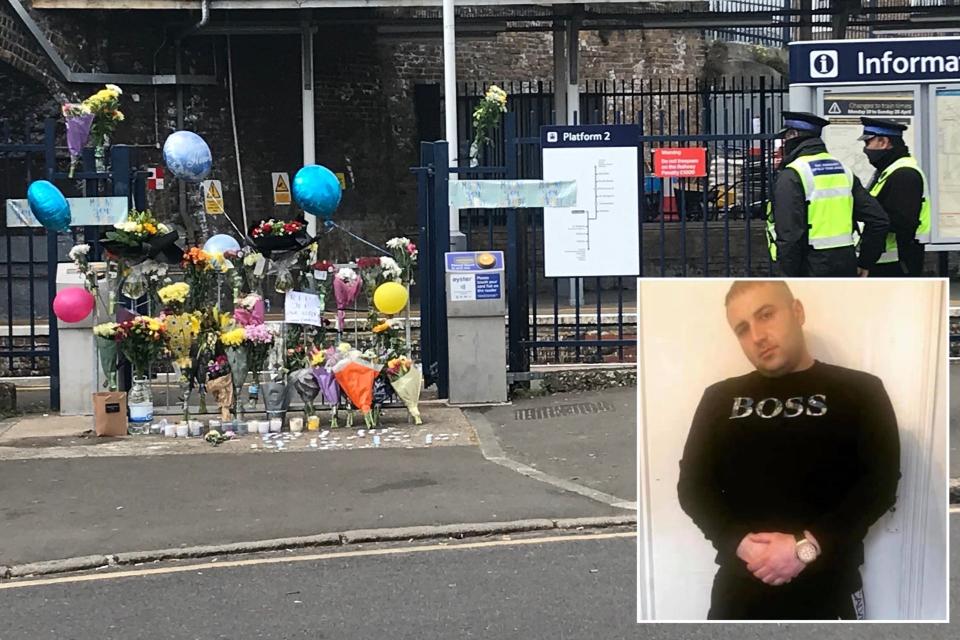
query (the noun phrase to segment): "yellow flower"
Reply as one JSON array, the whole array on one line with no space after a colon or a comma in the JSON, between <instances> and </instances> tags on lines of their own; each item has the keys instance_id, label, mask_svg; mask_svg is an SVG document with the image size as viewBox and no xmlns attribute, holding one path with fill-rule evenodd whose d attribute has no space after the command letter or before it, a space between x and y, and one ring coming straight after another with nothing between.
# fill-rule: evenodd
<instances>
[{"instance_id":1,"label":"yellow flower","mask_svg":"<svg viewBox=\"0 0 960 640\"><path fill-rule=\"evenodd\" d=\"M230 327L233 321L231 314L227 313L221 313L218 318L221 330L225 330Z\"/></svg>"},{"instance_id":2,"label":"yellow flower","mask_svg":"<svg viewBox=\"0 0 960 640\"><path fill-rule=\"evenodd\" d=\"M245 336L245 332L243 328L236 328L221 334L220 338L221 342L224 346L238 346L243 343Z\"/></svg>"},{"instance_id":3,"label":"yellow flower","mask_svg":"<svg viewBox=\"0 0 960 640\"><path fill-rule=\"evenodd\" d=\"M178 367L182 369L189 369L192 364L192 359L189 356L185 357L179 358L175 361Z\"/></svg>"},{"instance_id":4,"label":"yellow flower","mask_svg":"<svg viewBox=\"0 0 960 640\"><path fill-rule=\"evenodd\" d=\"M199 334L200 330L200 318L198 313L195 313L190 316L190 325L191 333L195 336Z\"/></svg>"},{"instance_id":5,"label":"yellow flower","mask_svg":"<svg viewBox=\"0 0 960 640\"><path fill-rule=\"evenodd\" d=\"M390 325L389 322L383 322L377 325L372 329L373 333L377 333L377 334L381 333L390 329Z\"/></svg>"},{"instance_id":6,"label":"yellow flower","mask_svg":"<svg viewBox=\"0 0 960 640\"><path fill-rule=\"evenodd\" d=\"M160 331L163 325L160 321L154 318L149 318L147 321L147 325L150 331L156 332Z\"/></svg>"},{"instance_id":7,"label":"yellow flower","mask_svg":"<svg viewBox=\"0 0 960 640\"><path fill-rule=\"evenodd\" d=\"M341 353L348 353L352 348L350 344L345 342L343 342L338 345L337 350Z\"/></svg>"},{"instance_id":8,"label":"yellow flower","mask_svg":"<svg viewBox=\"0 0 960 640\"><path fill-rule=\"evenodd\" d=\"M158 290L158 295L164 304L169 304L172 302L183 303L185 302L190 290L189 284L180 282L165 286Z\"/></svg>"}]
</instances>

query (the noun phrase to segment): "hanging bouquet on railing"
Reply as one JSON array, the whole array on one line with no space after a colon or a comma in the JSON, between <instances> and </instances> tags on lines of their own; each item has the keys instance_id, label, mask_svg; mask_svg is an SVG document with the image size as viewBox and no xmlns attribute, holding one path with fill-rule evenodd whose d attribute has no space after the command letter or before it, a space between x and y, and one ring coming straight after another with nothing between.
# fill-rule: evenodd
<instances>
[{"instance_id":1,"label":"hanging bouquet on railing","mask_svg":"<svg viewBox=\"0 0 960 640\"><path fill-rule=\"evenodd\" d=\"M492 85L487 90L484 97L474 111L472 121L474 129L474 137L470 147L470 166L477 166L479 162L479 155L481 147L490 141L490 131L499 126L501 115L507 111L507 93L496 85Z\"/></svg>"},{"instance_id":2,"label":"hanging bouquet on railing","mask_svg":"<svg viewBox=\"0 0 960 640\"><path fill-rule=\"evenodd\" d=\"M265 305L262 297L256 294L249 294L241 298L235 300L234 317L235 322L240 326L245 327L253 325L259 325L264 322L265 314Z\"/></svg>"},{"instance_id":3,"label":"hanging bouquet on railing","mask_svg":"<svg viewBox=\"0 0 960 640\"><path fill-rule=\"evenodd\" d=\"M188 311L196 311L201 310L209 306L209 299L216 285L217 274L214 268L211 255L199 247L192 247L184 252L181 264L184 270L184 276L190 288L186 306Z\"/></svg>"},{"instance_id":4,"label":"hanging bouquet on railing","mask_svg":"<svg viewBox=\"0 0 960 640\"><path fill-rule=\"evenodd\" d=\"M255 248L246 246L237 251L226 252L223 256L234 264L233 275L234 296L238 297L240 293L253 294L261 294L263 279L266 273L266 259Z\"/></svg>"},{"instance_id":5,"label":"hanging bouquet on railing","mask_svg":"<svg viewBox=\"0 0 960 640\"><path fill-rule=\"evenodd\" d=\"M135 376L142 377L147 375L150 365L159 359L166 351L168 347L168 338L165 326L159 319L146 316L139 316L119 324L116 329L115 338L122 353L131 364Z\"/></svg>"},{"instance_id":6,"label":"hanging bouquet on railing","mask_svg":"<svg viewBox=\"0 0 960 640\"><path fill-rule=\"evenodd\" d=\"M418 250L415 244L405 237L394 237L387 241L386 246L390 251L395 262L400 270L400 282L409 287L415 283L415 275L417 266Z\"/></svg>"},{"instance_id":7,"label":"hanging bouquet on railing","mask_svg":"<svg viewBox=\"0 0 960 640\"><path fill-rule=\"evenodd\" d=\"M311 240L307 233L305 223L299 220L286 221L271 219L257 223L249 231L249 237L252 244L264 255L269 257L273 251L288 251L301 249L310 244Z\"/></svg>"},{"instance_id":8,"label":"hanging bouquet on railing","mask_svg":"<svg viewBox=\"0 0 960 640\"><path fill-rule=\"evenodd\" d=\"M326 260L322 260L316 262L310 267L313 273L313 278L315 285L316 292L320 297L321 308L325 308L325 304L330 298L333 287L333 283L337 270L336 266L332 263Z\"/></svg>"},{"instance_id":9,"label":"hanging bouquet on railing","mask_svg":"<svg viewBox=\"0 0 960 640\"><path fill-rule=\"evenodd\" d=\"M119 325L114 322L107 322L95 326L93 330L101 367L105 375L104 385L110 391L116 391L118 387L117 381L118 361L118 350L117 333Z\"/></svg>"},{"instance_id":10,"label":"hanging bouquet on railing","mask_svg":"<svg viewBox=\"0 0 960 640\"><path fill-rule=\"evenodd\" d=\"M338 332L343 332L344 326L345 310L357 300L362 286L362 281L356 272L352 269L344 267L340 269L334 278L333 287L336 302L337 312L337 328Z\"/></svg>"},{"instance_id":11,"label":"hanging bouquet on railing","mask_svg":"<svg viewBox=\"0 0 960 640\"><path fill-rule=\"evenodd\" d=\"M387 362L386 374L394 391L404 404L417 425L422 424L422 419L418 407L423 381L422 372L419 366L414 364L412 360L405 355Z\"/></svg>"},{"instance_id":12,"label":"hanging bouquet on railing","mask_svg":"<svg viewBox=\"0 0 960 640\"><path fill-rule=\"evenodd\" d=\"M62 113L65 121L67 144L70 156L69 179L74 177L76 165L90 137L91 127L94 120L94 114L87 103L67 103L62 106Z\"/></svg>"},{"instance_id":13,"label":"hanging bouquet on railing","mask_svg":"<svg viewBox=\"0 0 960 640\"><path fill-rule=\"evenodd\" d=\"M253 372L255 377L265 369L272 348L275 340L275 336L272 330L266 324L252 324L244 327L246 341L247 345L250 370Z\"/></svg>"},{"instance_id":14,"label":"hanging bouquet on railing","mask_svg":"<svg viewBox=\"0 0 960 640\"><path fill-rule=\"evenodd\" d=\"M117 85L107 84L104 88L86 99L83 104L92 113L93 117L90 131L93 141L98 172L106 171L105 161L106 149L110 144L110 139L118 124L124 120L124 115L119 109L122 90Z\"/></svg>"},{"instance_id":15,"label":"hanging bouquet on railing","mask_svg":"<svg viewBox=\"0 0 960 640\"><path fill-rule=\"evenodd\" d=\"M84 277L84 287L95 296L98 288L98 283L96 274L90 266L89 259L89 252L91 248L89 244L77 244L68 253L68 257L74 264L77 269Z\"/></svg>"},{"instance_id":16,"label":"hanging bouquet on railing","mask_svg":"<svg viewBox=\"0 0 960 640\"><path fill-rule=\"evenodd\" d=\"M176 263L181 259L182 251L175 245L178 238L177 231L158 221L150 210L140 211L132 209L125 221L114 224L114 230L106 232L101 240L101 244L107 253L118 259L132 264L149 258L154 259L162 258L169 263Z\"/></svg>"},{"instance_id":17,"label":"hanging bouquet on railing","mask_svg":"<svg viewBox=\"0 0 960 640\"><path fill-rule=\"evenodd\" d=\"M399 319L389 319L378 323L372 327L373 341L373 347L376 353L380 354L380 358L385 361L399 357L403 355L407 352L408 348L402 334L403 325Z\"/></svg>"},{"instance_id":18,"label":"hanging bouquet on railing","mask_svg":"<svg viewBox=\"0 0 960 640\"><path fill-rule=\"evenodd\" d=\"M170 315L179 315L184 312L185 306L190 293L190 285L184 282L179 282L168 285L158 290L158 296L166 311Z\"/></svg>"}]
</instances>

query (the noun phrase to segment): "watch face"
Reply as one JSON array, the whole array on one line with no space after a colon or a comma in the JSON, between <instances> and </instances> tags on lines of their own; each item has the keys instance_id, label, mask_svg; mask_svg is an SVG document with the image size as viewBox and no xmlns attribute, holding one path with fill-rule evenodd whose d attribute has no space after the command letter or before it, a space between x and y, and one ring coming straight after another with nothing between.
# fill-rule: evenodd
<instances>
[{"instance_id":1,"label":"watch face","mask_svg":"<svg viewBox=\"0 0 960 640\"><path fill-rule=\"evenodd\" d=\"M797 545L797 555L800 560L805 563L809 563L816 559L817 553L815 546L808 541L803 541Z\"/></svg>"}]
</instances>

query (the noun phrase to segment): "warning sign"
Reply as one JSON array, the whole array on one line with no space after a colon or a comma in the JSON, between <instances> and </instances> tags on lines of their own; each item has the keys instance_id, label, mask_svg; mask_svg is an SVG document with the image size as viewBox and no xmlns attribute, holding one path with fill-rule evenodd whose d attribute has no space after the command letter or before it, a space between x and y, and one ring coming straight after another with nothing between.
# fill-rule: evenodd
<instances>
[{"instance_id":1,"label":"warning sign","mask_svg":"<svg viewBox=\"0 0 960 640\"><path fill-rule=\"evenodd\" d=\"M654 176L659 177L679 178L702 177L706 176L706 148L700 147L691 147L689 148L659 148L653 150L654 168Z\"/></svg>"},{"instance_id":2,"label":"warning sign","mask_svg":"<svg viewBox=\"0 0 960 640\"><path fill-rule=\"evenodd\" d=\"M823 137L829 151L856 174L864 185L868 184L875 171L863 151L864 145L858 138L863 132L861 116L880 118L906 125L908 128L904 135L904 142L911 147L914 141L912 126L915 115L915 106L913 92L867 92L827 94L823 96L822 111L830 121L831 125L824 128Z\"/></svg>"},{"instance_id":3,"label":"warning sign","mask_svg":"<svg viewBox=\"0 0 960 640\"><path fill-rule=\"evenodd\" d=\"M224 207L222 185L220 180L207 180L202 182L202 191L205 213L213 215L224 214Z\"/></svg>"},{"instance_id":4,"label":"warning sign","mask_svg":"<svg viewBox=\"0 0 960 640\"><path fill-rule=\"evenodd\" d=\"M288 173L280 172L271 173L272 178L274 205L291 205L291 200L290 183Z\"/></svg>"}]
</instances>

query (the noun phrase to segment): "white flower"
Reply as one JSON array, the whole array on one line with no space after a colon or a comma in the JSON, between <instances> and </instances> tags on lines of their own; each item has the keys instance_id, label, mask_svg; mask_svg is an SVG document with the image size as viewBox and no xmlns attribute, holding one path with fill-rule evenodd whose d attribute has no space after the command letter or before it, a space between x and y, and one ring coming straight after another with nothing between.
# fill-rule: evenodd
<instances>
[{"instance_id":1,"label":"white flower","mask_svg":"<svg viewBox=\"0 0 960 640\"><path fill-rule=\"evenodd\" d=\"M77 262L81 257L86 258L89 252L90 248L90 244L78 244L73 247L68 254L69 259L72 261Z\"/></svg>"},{"instance_id":2,"label":"white flower","mask_svg":"<svg viewBox=\"0 0 960 640\"><path fill-rule=\"evenodd\" d=\"M388 278L396 280L402 276L402 269L393 258L384 256L380 258L380 263L383 275Z\"/></svg>"},{"instance_id":3,"label":"white flower","mask_svg":"<svg viewBox=\"0 0 960 640\"><path fill-rule=\"evenodd\" d=\"M117 223L113 226L118 230L131 233L135 233L137 230L137 223L133 221L127 220L122 222Z\"/></svg>"},{"instance_id":4,"label":"white flower","mask_svg":"<svg viewBox=\"0 0 960 640\"><path fill-rule=\"evenodd\" d=\"M162 223L158 223L157 228L159 234L166 234L170 232L170 228L166 225Z\"/></svg>"},{"instance_id":5,"label":"white flower","mask_svg":"<svg viewBox=\"0 0 960 640\"><path fill-rule=\"evenodd\" d=\"M262 255L256 252L251 252L244 257L243 261L245 266L250 267L255 266Z\"/></svg>"},{"instance_id":6,"label":"white flower","mask_svg":"<svg viewBox=\"0 0 960 640\"><path fill-rule=\"evenodd\" d=\"M122 95L123 93L121 89L121 88L116 85L112 84L107 84L106 87L107 90L117 93L118 95Z\"/></svg>"},{"instance_id":7,"label":"white flower","mask_svg":"<svg viewBox=\"0 0 960 640\"><path fill-rule=\"evenodd\" d=\"M356 280L358 276L354 270L346 267L339 269L337 276L340 280L346 283L351 283Z\"/></svg>"},{"instance_id":8,"label":"white flower","mask_svg":"<svg viewBox=\"0 0 960 640\"><path fill-rule=\"evenodd\" d=\"M395 249L404 248L410 243L409 239L405 237L394 237L387 241L386 246L391 249Z\"/></svg>"}]
</instances>

